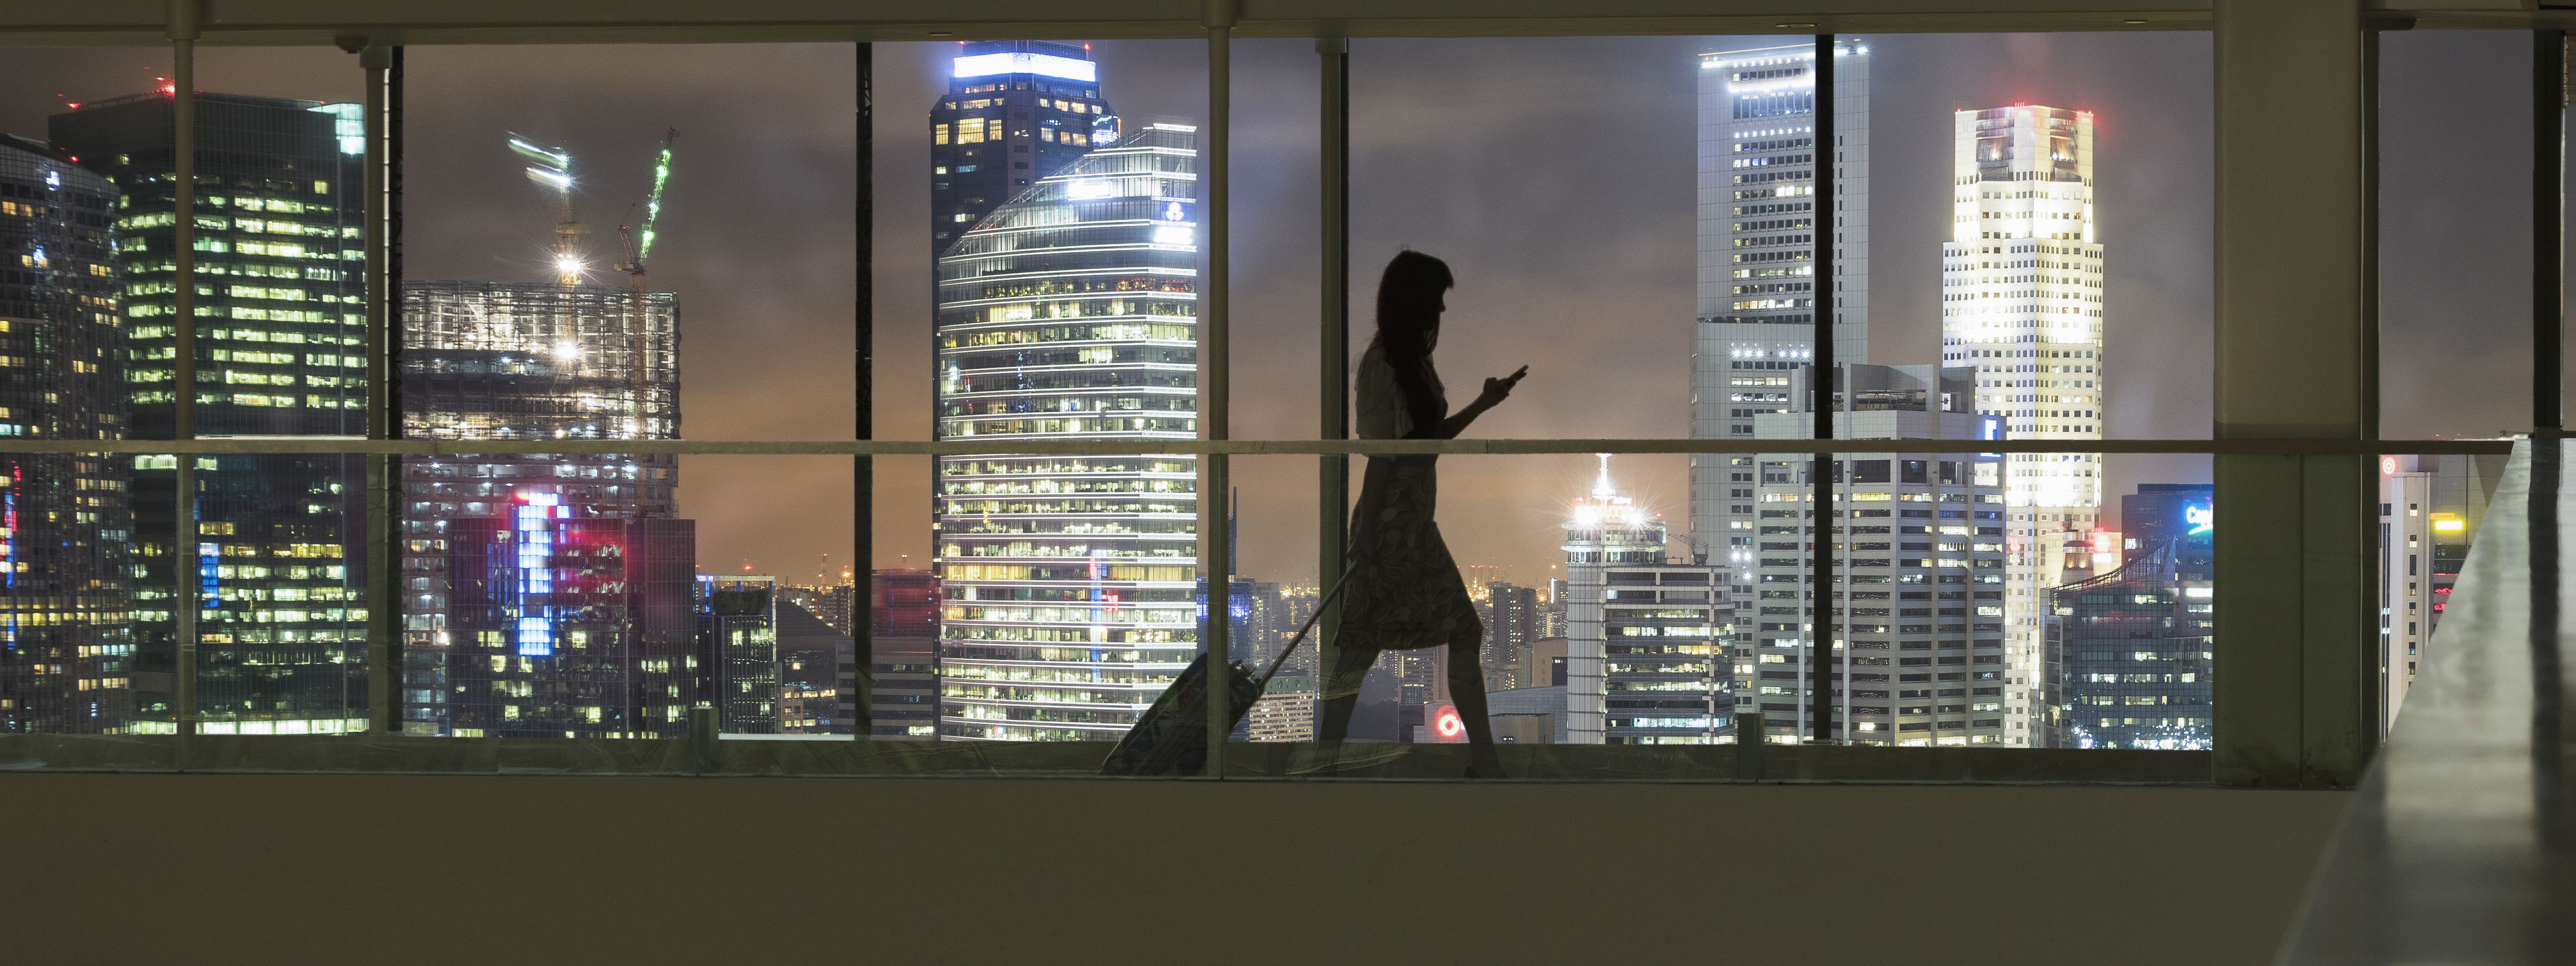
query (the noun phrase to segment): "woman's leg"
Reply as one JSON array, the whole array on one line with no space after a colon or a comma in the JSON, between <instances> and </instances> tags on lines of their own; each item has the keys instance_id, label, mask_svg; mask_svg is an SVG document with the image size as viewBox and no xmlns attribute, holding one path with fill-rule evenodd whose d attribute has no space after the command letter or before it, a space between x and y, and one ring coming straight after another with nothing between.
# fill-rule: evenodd
<instances>
[{"instance_id":1,"label":"woman's leg","mask_svg":"<svg viewBox=\"0 0 2576 966\"><path fill-rule=\"evenodd\" d=\"M1451 699L1466 729L1471 745L1471 768L1476 777L1496 778L1505 777L1495 748L1479 655L1480 640L1459 636L1452 639L1448 646L1448 680Z\"/></svg>"},{"instance_id":2,"label":"woman's leg","mask_svg":"<svg viewBox=\"0 0 2576 966\"><path fill-rule=\"evenodd\" d=\"M1366 675L1380 653L1372 648L1338 648L1335 666L1326 670L1322 686L1318 744L1326 748L1336 748L1346 740L1348 730Z\"/></svg>"}]
</instances>

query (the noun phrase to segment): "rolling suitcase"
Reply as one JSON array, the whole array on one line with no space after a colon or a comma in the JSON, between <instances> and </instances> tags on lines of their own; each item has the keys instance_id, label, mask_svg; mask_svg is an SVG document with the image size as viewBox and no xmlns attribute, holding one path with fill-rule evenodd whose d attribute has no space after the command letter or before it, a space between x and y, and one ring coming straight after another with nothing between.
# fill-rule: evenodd
<instances>
[{"instance_id":1,"label":"rolling suitcase","mask_svg":"<svg viewBox=\"0 0 2576 966\"><path fill-rule=\"evenodd\" d=\"M1207 717L1208 663L1212 655L1204 652L1175 679L1110 751L1098 772L1104 776L1197 775L1207 759ZM1246 664L1230 661L1227 732L1240 725L1271 679L1297 649L1350 578L1347 570L1285 649L1256 680Z\"/></svg>"}]
</instances>

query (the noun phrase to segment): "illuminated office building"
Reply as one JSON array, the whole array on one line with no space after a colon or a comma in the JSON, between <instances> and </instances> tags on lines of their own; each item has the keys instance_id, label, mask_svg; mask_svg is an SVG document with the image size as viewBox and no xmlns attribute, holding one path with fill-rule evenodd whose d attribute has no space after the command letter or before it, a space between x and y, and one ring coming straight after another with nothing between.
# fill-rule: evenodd
<instances>
[{"instance_id":1,"label":"illuminated office building","mask_svg":"<svg viewBox=\"0 0 2576 966\"><path fill-rule=\"evenodd\" d=\"M210 734L336 733L363 730L366 722L364 461L349 453L195 456L197 534L175 547L177 458L167 455L132 455L136 731L173 732L175 610L197 609L197 731ZM202 92L195 94L195 433L202 437L363 437L365 429L362 106ZM129 362L123 362L135 438L169 438L175 429L176 223L173 90L167 88L81 105L48 119L51 143L121 189L115 223ZM176 600L173 589L191 572L193 602Z\"/></svg>"},{"instance_id":2,"label":"illuminated office building","mask_svg":"<svg viewBox=\"0 0 2576 966\"><path fill-rule=\"evenodd\" d=\"M1117 144L1122 125L1100 94L1096 65L1085 45L1023 40L963 42L950 64L951 78L930 116L933 153L931 255L943 255L988 213L1094 148Z\"/></svg>"},{"instance_id":3,"label":"illuminated office building","mask_svg":"<svg viewBox=\"0 0 2576 966\"><path fill-rule=\"evenodd\" d=\"M1764 712L1769 740L1795 742L1814 734L1814 698L1819 689L1834 693L1828 733L1836 743L1914 745L2029 744L2029 731L2012 719L2015 696L2005 668L2005 505L2000 457L1937 449L1936 440L1995 439L2000 421L1964 411L1970 372L1962 368L1843 364L1834 416L1836 438L1890 440L1890 452L1843 454L1822 465L1837 499L1820 528L1813 507L1815 457L1802 454L1762 454L1752 468L1759 480L1754 519L1743 523L1754 545L1738 566L1752 590L1739 605L1735 654L1740 708ZM1759 439L1812 439L1813 415L1801 412L1757 417ZM1820 593L1814 573L1814 540L1831 540L1836 584Z\"/></svg>"},{"instance_id":4,"label":"illuminated office building","mask_svg":"<svg viewBox=\"0 0 2576 966\"><path fill-rule=\"evenodd\" d=\"M804 606L784 602L776 608L777 677L780 706L778 721L781 734L854 734L857 694L854 643L849 635L830 625Z\"/></svg>"},{"instance_id":5,"label":"illuminated office building","mask_svg":"<svg viewBox=\"0 0 2576 966\"><path fill-rule=\"evenodd\" d=\"M547 283L415 281L403 284L403 429L408 438L453 440L672 439L679 435L678 307L673 293ZM435 735L490 728L454 722L448 706L459 699L455 677L499 657L520 658L513 644L458 634L450 586L467 576L449 569L456 559L450 531L458 521L509 516L517 506L541 497L583 521L645 519L672 522L678 458L668 454L452 454L404 459L403 625L405 681L400 719L406 733ZM678 598L620 605L640 614L688 610L690 587L665 580L640 585ZM625 734L683 726L658 717L579 731ZM573 670L570 657L558 662L560 673L591 675L594 669ZM660 661L660 657L637 653L603 661ZM528 673L547 681L544 662L532 661ZM616 631L619 647L642 640ZM676 539L657 529L655 539Z\"/></svg>"},{"instance_id":6,"label":"illuminated office building","mask_svg":"<svg viewBox=\"0 0 2576 966\"><path fill-rule=\"evenodd\" d=\"M1975 411L2000 417L2013 439L2086 440L2101 438L2104 415L2104 274L2094 190L2094 120L2091 112L2026 105L1954 113L1953 231L1943 248L1943 364L1975 368ZM2042 547L2041 535L2053 528L2090 529L2099 525L2103 461L2099 453L2011 454L2006 463L2012 551L2007 599L2013 679L2036 680L2046 588L2056 583L2054 548Z\"/></svg>"},{"instance_id":7,"label":"illuminated office building","mask_svg":"<svg viewBox=\"0 0 2576 966\"><path fill-rule=\"evenodd\" d=\"M120 733L133 714L135 646L132 625L130 457L66 453L18 453L0 457L0 732ZM110 232L120 198L117 187L44 143L0 134L0 350L9 374L0 377L0 436L21 439L124 439L129 427L123 375L126 351Z\"/></svg>"},{"instance_id":8,"label":"illuminated office building","mask_svg":"<svg viewBox=\"0 0 2576 966\"><path fill-rule=\"evenodd\" d=\"M1822 303L1834 308L1836 361L1869 362L1870 62L1868 47L1854 40L1836 44L1836 144L1824 151L1815 142L1814 47L1810 44L1700 54L1698 77L1697 298L1692 393L1692 434L1700 439L1752 439L1757 414L1797 411L1807 406L1806 367L1814 360L1814 325ZM1701 454L1692 456L1690 520L1693 552L1715 563L1727 563L1727 549L1747 546L1728 524L1749 520L1756 488L1744 456ZM1818 294L1813 262L1819 231L1833 233L1836 272L1828 293ZM1821 223L1815 205L1819 163L1833 164L1835 210Z\"/></svg>"},{"instance_id":9,"label":"illuminated office building","mask_svg":"<svg viewBox=\"0 0 2576 966\"><path fill-rule=\"evenodd\" d=\"M1497 581L1485 585L1486 595L1479 608L1486 635L1480 650L1480 662L1486 674L1489 690L1509 690L1527 686L1518 670L1527 663L1525 655L1541 636L1540 596L1537 588Z\"/></svg>"},{"instance_id":10,"label":"illuminated office building","mask_svg":"<svg viewBox=\"0 0 2576 966\"><path fill-rule=\"evenodd\" d=\"M1195 438L1196 153L1194 128L1158 122L1044 177L982 219L936 264L936 437L945 440L990 440L1002 454L1014 439L1096 439L1138 444L1145 456L946 456L936 460L937 546L943 588L941 737L1001 740L1111 740L1123 732L1198 650L1195 458L1150 453L1155 442Z\"/></svg>"},{"instance_id":11,"label":"illuminated office building","mask_svg":"<svg viewBox=\"0 0 2576 966\"><path fill-rule=\"evenodd\" d=\"M1575 502L1573 515L1566 523L1566 597L1569 628L1564 663L1565 728L1561 741L1578 744L1659 744L1712 743L1732 733L1733 676L1723 653L1734 628L1720 567L1666 559L1666 524L1612 486L1606 454L1593 492Z\"/></svg>"},{"instance_id":12,"label":"illuminated office building","mask_svg":"<svg viewBox=\"0 0 2576 966\"><path fill-rule=\"evenodd\" d=\"M697 575L695 605L698 639L695 665L703 688L702 697L713 705L723 734L776 734L781 732L781 689L778 602L772 575Z\"/></svg>"},{"instance_id":13,"label":"illuminated office building","mask_svg":"<svg viewBox=\"0 0 2576 966\"><path fill-rule=\"evenodd\" d=\"M680 738L688 735L688 708L704 696L707 662L700 652L700 618L694 606L694 527L691 520L605 515L560 492L531 488L477 503L491 514L437 519L444 553L440 663L436 668L441 701L406 703L434 708L441 731L420 729L426 718L406 720L407 731L466 737Z\"/></svg>"}]
</instances>

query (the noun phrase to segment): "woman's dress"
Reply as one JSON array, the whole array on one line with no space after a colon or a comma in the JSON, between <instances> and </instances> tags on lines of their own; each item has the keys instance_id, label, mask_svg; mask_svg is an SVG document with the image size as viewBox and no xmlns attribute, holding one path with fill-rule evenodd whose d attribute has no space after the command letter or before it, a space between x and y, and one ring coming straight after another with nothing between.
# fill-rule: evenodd
<instances>
[{"instance_id":1,"label":"woman's dress","mask_svg":"<svg viewBox=\"0 0 2576 966\"><path fill-rule=\"evenodd\" d=\"M1482 626L1459 572L1434 520L1437 494L1436 455L1369 457L1350 529L1350 574L1336 647L1380 650L1436 647L1462 641L1472 648L1482 639ZM1363 439L1403 438L1414 427L1393 370L1381 345L1372 345L1360 363L1357 389L1359 434ZM1430 387L1440 398L1439 413L1447 414L1445 395L1435 373L1429 375Z\"/></svg>"}]
</instances>

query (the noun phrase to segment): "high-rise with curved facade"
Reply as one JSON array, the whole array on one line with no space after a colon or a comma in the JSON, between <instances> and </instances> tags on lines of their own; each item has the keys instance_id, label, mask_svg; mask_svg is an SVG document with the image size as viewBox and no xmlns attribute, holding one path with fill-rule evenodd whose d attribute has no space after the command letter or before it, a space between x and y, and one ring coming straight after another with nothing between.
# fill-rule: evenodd
<instances>
[{"instance_id":1,"label":"high-rise with curved facade","mask_svg":"<svg viewBox=\"0 0 2576 966\"><path fill-rule=\"evenodd\" d=\"M98 453L14 453L0 456L0 732L113 733L124 731L134 705L132 615L130 458ZM126 342L111 251L111 228L121 193L114 185L45 143L0 136L0 438L123 440L129 432L122 374Z\"/></svg>"},{"instance_id":2,"label":"high-rise with curved facade","mask_svg":"<svg viewBox=\"0 0 2576 966\"><path fill-rule=\"evenodd\" d=\"M987 740L1110 740L1116 738L1195 655L1197 646L1196 459L1187 455L1150 453L1156 441L1192 439L1196 432L1197 209L1195 128L1153 123L1044 177L980 219L936 262L936 435L943 440L993 440L1000 455L1016 440L1109 439L1137 444L1144 455L941 457L936 465L936 554L942 578L940 738Z\"/></svg>"}]
</instances>

